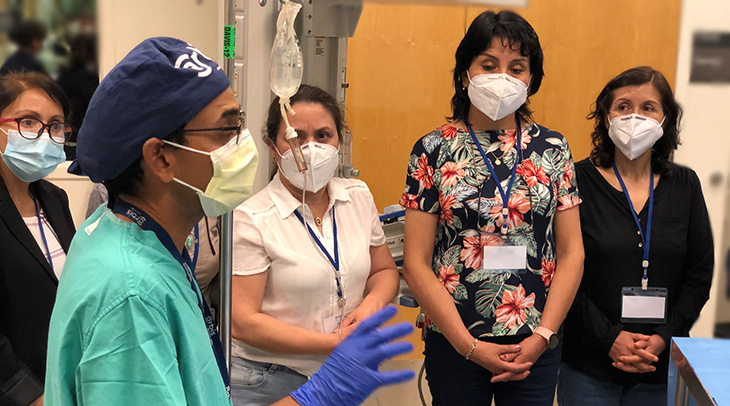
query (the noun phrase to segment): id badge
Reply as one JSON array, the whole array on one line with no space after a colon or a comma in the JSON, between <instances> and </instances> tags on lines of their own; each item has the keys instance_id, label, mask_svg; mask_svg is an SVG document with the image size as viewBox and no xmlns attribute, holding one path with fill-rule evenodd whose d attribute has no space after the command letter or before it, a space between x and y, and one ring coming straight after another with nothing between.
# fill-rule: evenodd
<instances>
[{"instance_id":1,"label":"id badge","mask_svg":"<svg viewBox=\"0 0 730 406\"><path fill-rule=\"evenodd\" d=\"M521 274L526 273L527 267L527 248L524 244L524 236L520 235L511 235L503 236L498 233L492 233L482 232L481 238L482 246L482 268L494 273L516 273Z\"/></svg>"},{"instance_id":2,"label":"id badge","mask_svg":"<svg viewBox=\"0 0 730 406\"><path fill-rule=\"evenodd\" d=\"M338 328L342 321L340 313L330 317L328 317L323 319L323 329L326 334L329 334L335 332L337 328Z\"/></svg>"},{"instance_id":3,"label":"id badge","mask_svg":"<svg viewBox=\"0 0 730 406\"><path fill-rule=\"evenodd\" d=\"M622 287L622 306L621 323L643 323L662 324L666 323L667 301L668 292L666 288L649 288L643 291L641 287Z\"/></svg>"},{"instance_id":4,"label":"id badge","mask_svg":"<svg viewBox=\"0 0 730 406\"><path fill-rule=\"evenodd\" d=\"M324 333L334 333L339 327L344 318L357 308L357 306L361 303L362 299L353 302L351 304L349 300L348 302L343 316L339 308L334 311L334 315L332 312L327 312L322 316L323 329Z\"/></svg>"}]
</instances>

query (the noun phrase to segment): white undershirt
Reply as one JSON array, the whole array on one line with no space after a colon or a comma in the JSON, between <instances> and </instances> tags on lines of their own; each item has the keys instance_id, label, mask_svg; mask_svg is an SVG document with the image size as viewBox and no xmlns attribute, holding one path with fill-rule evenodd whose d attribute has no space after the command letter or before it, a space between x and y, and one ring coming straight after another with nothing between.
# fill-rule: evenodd
<instances>
[{"instance_id":1,"label":"white undershirt","mask_svg":"<svg viewBox=\"0 0 730 406\"><path fill-rule=\"evenodd\" d=\"M40 214L43 226L43 230L48 247L47 251L39 226L37 216L29 217L23 217L24 221L37 243L44 257L48 261L48 251L50 252L52 263L52 267L56 276L59 280L66 258L66 254L61 246L57 236L48 221L42 208Z\"/></svg>"}]
</instances>

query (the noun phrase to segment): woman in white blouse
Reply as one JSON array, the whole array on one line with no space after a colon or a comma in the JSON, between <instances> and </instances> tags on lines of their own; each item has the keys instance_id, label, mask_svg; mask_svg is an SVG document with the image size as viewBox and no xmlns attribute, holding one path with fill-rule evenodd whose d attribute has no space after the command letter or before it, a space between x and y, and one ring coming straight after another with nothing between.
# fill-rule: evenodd
<instances>
[{"instance_id":1,"label":"woman in white blouse","mask_svg":"<svg viewBox=\"0 0 730 406\"><path fill-rule=\"evenodd\" d=\"M295 114L288 114L289 123L297 132L308 167L306 176L298 172L286 136L286 127L281 116L278 99L274 100L269 109L264 138L279 169L268 186L236 209L234 216L234 240L232 332L233 339L231 380L233 400L236 405L267 405L283 397L307 381L337 344L364 319L390 302L397 292L399 279L395 264L387 247L373 198L366 184L359 180L332 178L338 163L338 150L344 125L337 102L321 88L303 85L290 101Z\"/></svg>"}]
</instances>

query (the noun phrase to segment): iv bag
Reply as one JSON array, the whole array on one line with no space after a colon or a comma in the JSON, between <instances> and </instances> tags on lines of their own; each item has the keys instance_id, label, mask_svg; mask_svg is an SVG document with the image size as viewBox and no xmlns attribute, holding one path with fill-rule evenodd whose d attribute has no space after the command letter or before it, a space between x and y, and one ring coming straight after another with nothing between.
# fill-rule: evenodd
<instances>
[{"instance_id":1,"label":"iv bag","mask_svg":"<svg viewBox=\"0 0 730 406\"><path fill-rule=\"evenodd\" d=\"M283 4L277 20L277 31L272 49L270 60L270 88L281 100L282 104L288 104L290 99L298 90L302 80L303 70L302 54L297 39L294 24L296 17L302 5L291 1L287 1Z\"/></svg>"}]
</instances>

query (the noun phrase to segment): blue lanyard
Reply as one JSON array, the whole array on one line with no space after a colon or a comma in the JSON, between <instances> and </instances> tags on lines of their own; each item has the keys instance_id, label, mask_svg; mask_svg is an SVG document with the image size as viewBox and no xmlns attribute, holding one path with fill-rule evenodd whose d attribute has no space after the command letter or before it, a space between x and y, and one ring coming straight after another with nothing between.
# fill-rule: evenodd
<instances>
[{"instance_id":1,"label":"blue lanyard","mask_svg":"<svg viewBox=\"0 0 730 406\"><path fill-rule=\"evenodd\" d=\"M38 223L41 236L46 252L47 259L51 268L55 274L54 264L53 266L52 256L47 241L44 230L43 225L42 219L40 213L40 208L34 195L31 191L31 195L33 199L36 211L36 215Z\"/></svg>"},{"instance_id":2,"label":"blue lanyard","mask_svg":"<svg viewBox=\"0 0 730 406\"><path fill-rule=\"evenodd\" d=\"M516 147L517 153L517 158L512 169L512 172L506 192L502 187L501 182L496 173L491 163L478 140L470 124L466 124L469 133L473 141L476 145L493 178L497 184L498 190L502 198L502 207L503 224L501 230L501 235L506 235L508 231L507 221L509 213L508 204L509 206L509 199L516 175L516 169L518 164L521 160L521 155L520 151L521 147L521 126L518 118L516 121L517 141Z\"/></svg>"},{"instance_id":3,"label":"blue lanyard","mask_svg":"<svg viewBox=\"0 0 730 406\"><path fill-rule=\"evenodd\" d=\"M646 233L643 232L637 215L632 202L628 191L616 166L613 162L613 169L625 195L628 201L631 213L639 231L641 237L643 250L643 259L642 263L643 271L643 275L641 283L643 291L648 288L648 277L649 255L651 235L651 229L654 205L654 174L650 172L650 189L649 200L648 217L646 229Z\"/></svg>"},{"instance_id":4,"label":"blue lanyard","mask_svg":"<svg viewBox=\"0 0 730 406\"><path fill-rule=\"evenodd\" d=\"M298 211L294 211L294 213L301 223L304 225L316 244L323 253L334 268L335 278L337 288L338 304L341 308L345 306L345 298L343 293L340 270L337 230L334 206L332 208L333 236L334 240L334 259L326 249L314 231L309 225L305 223L303 217Z\"/></svg>"},{"instance_id":5,"label":"blue lanyard","mask_svg":"<svg viewBox=\"0 0 730 406\"><path fill-rule=\"evenodd\" d=\"M119 214L123 215L130 219L143 229L153 231L159 240L170 253L182 266L185 271L186 275L191 287L195 294L203 317L220 373L226 388L230 400L230 381L219 335L213 317L207 304L203 299L191 270L192 262L186 249L182 249L182 253L178 250L169 234L151 217L140 209L128 203L117 197L114 200L113 212Z\"/></svg>"}]
</instances>

